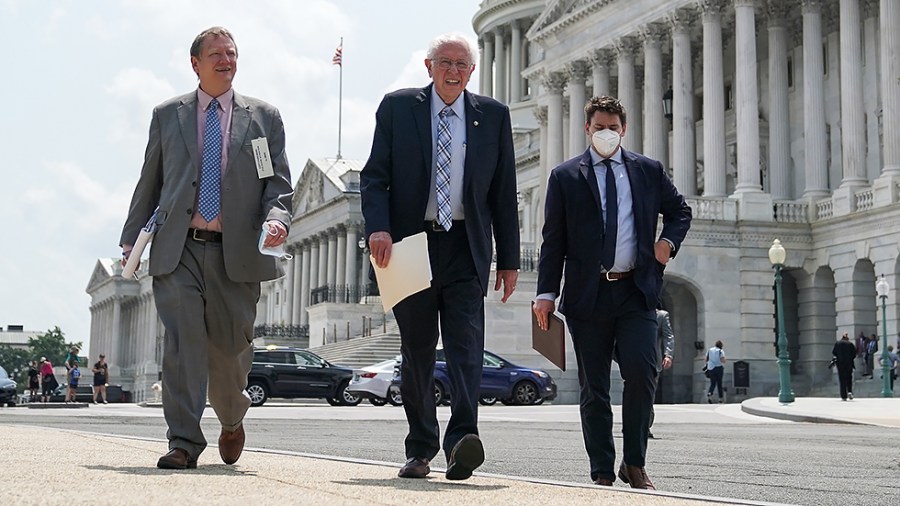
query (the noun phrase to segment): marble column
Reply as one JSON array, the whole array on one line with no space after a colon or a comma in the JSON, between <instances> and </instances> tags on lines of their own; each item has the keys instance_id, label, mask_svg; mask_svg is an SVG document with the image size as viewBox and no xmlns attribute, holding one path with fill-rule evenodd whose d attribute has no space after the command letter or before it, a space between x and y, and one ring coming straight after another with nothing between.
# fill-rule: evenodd
<instances>
[{"instance_id":1,"label":"marble column","mask_svg":"<svg viewBox=\"0 0 900 506\"><path fill-rule=\"evenodd\" d=\"M610 94L610 86L609 63L611 56L611 50L602 48L594 51L591 56L592 70L592 96L595 97Z\"/></svg>"},{"instance_id":2,"label":"marble column","mask_svg":"<svg viewBox=\"0 0 900 506\"><path fill-rule=\"evenodd\" d=\"M496 77L494 98L503 103L507 103L507 62L505 46L505 28L499 27L494 30L494 37L496 69Z\"/></svg>"},{"instance_id":3,"label":"marble column","mask_svg":"<svg viewBox=\"0 0 900 506\"><path fill-rule=\"evenodd\" d=\"M614 41L614 48L616 53L616 57L618 72L618 99L626 111L626 116L632 113L636 100L635 92L634 65L635 41L627 36L618 39ZM627 149L631 149L632 144L630 143L628 138L629 134L626 127L626 134L622 141L622 146Z\"/></svg>"},{"instance_id":4,"label":"marble column","mask_svg":"<svg viewBox=\"0 0 900 506\"><path fill-rule=\"evenodd\" d=\"M754 0L734 0L735 10L736 66L734 83L737 135L737 150L738 182L734 193L761 192L760 176L759 171L760 167L757 70Z\"/></svg>"},{"instance_id":5,"label":"marble column","mask_svg":"<svg viewBox=\"0 0 900 506\"><path fill-rule=\"evenodd\" d=\"M725 4L724 0L700 0L699 5L702 10L703 40L703 134L704 196L713 197L722 197L726 195L725 115L723 56L722 27L722 13Z\"/></svg>"},{"instance_id":6,"label":"marble column","mask_svg":"<svg viewBox=\"0 0 900 506\"><path fill-rule=\"evenodd\" d=\"M327 265L326 272L326 282L329 287L333 287L336 283L336 275L338 266L337 261L338 246L337 245L337 233L335 229L330 229L327 234L328 240Z\"/></svg>"},{"instance_id":7,"label":"marble column","mask_svg":"<svg viewBox=\"0 0 900 506\"><path fill-rule=\"evenodd\" d=\"M640 34L643 42L644 58L644 125L643 153L650 158L661 161L666 159L667 138L665 120L662 99L664 92L663 87L662 64L662 42L665 35L663 27L655 23L641 27Z\"/></svg>"},{"instance_id":8,"label":"marble column","mask_svg":"<svg viewBox=\"0 0 900 506\"><path fill-rule=\"evenodd\" d=\"M792 197L790 190L790 132L787 48L787 32L788 6L781 0L767 0L768 29L769 107L769 192L774 199L788 199Z\"/></svg>"},{"instance_id":9,"label":"marble column","mask_svg":"<svg viewBox=\"0 0 900 506\"><path fill-rule=\"evenodd\" d=\"M340 289L344 289L347 282L345 265L347 261L347 237L346 232L342 227L337 230L336 245L336 263L335 284Z\"/></svg>"},{"instance_id":10,"label":"marble column","mask_svg":"<svg viewBox=\"0 0 900 506\"><path fill-rule=\"evenodd\" d=\"M304 325L308 323L308 316L307 309L310 303L311 275L311 270L313 266L311 265L312 253L311 248L309 243L305 243L301 245L301 262L300 266L301 272L300 295L300 315L299 324Z\"/></svg>"},{"instance_id":11,"label":"marble column","mask_svg":"<svg viewBox=\"0 0 900 506\"><path fill-rule=\"evenodd\" d=\"M822 43L821 0L802 0L803 32L803 54L804 146L806 185L803 196L811 200L817 200L828 195L827 178L827 156L824 87L824 67Z\"/></svg>"},{"instance_id":12,"label":"marble column","mask_svg":"<svg viewBox=\"0 0 900 506\"><path fill-rule=\"evenodd\" d=\"M900 176L900 113L900 0L880 0L881 67L881 93L883 113L883 144L884 162L883 174L893 176Z\"/></svg>"},{"instance_id":13,"label":"marble column","mask_svg":"<svg viewBox=\"0 0 900 506\"><path fill-rule=\"evenodd\" d=\"M568 80L569 104L569 133L567 158L573 157L585 150L587 146L587 140L584 128L585 123L584 110L586 102L586 79L592 73L588 62L580 60L570 63L566 68Z\"/></svg>"},{"instance_id":14,"label":"marble column","mask_svg":"<svg viewBox=\"0 0 900 506\"><path fill-rule=\"evenodd\" d=\"M511 32L510 55L510 88L509 103L515 103L522 100L522 41L521 26L519 20L515 20L510 23Z\"/></svg>"},{"instance_id":15,"label":"marble column","mask_svg":"<svg viewBox=\"0 0 900 506\"><path fill-rule=\"evenodd\" d=\"M679 10L667 16L672 28L673 60L673 102L672 106L673 118L673 143L672 164L674 184L685 196L695 196L697 192L696 185L696 155L695 124L693 110L694 93L690 33L692 14L683 10Z\"/></svg>"},{"instance_id":16,"label":"marble column","mask_svg":"<svg viewBox=\"0 0 900 506\"><path fill-rule=\"evenodd\" d=\"M116 294L113 298L112 328L110 345L106 354L111 357L118 357L115 364L120 368L126 364L121 354L122 344L121 334L122 324L122 297Z\"/></svg>"},{"instance_id":17,"label":"marble column","mask_svg":"<svg viewBox=\"0 0 900 506\"><path fill-rule=\"evenodd\" d=\"M866 184L865 157L866 148L864 135L862 66L860 61L861 53L860 8L858 0L840 0L840 44L841 114L841 131L843 179L840 186L858 187Z\"/></svg>"},{"instance_id":18,"label":"marble column","mask_svg":"<svg viewBox=\"0 0 900 506\"><path fill-rule=\"evenodd\" d=\"M310 253L310 290L318 288L324 283L324 277L320 277L320 269L321 261L320 250L324 249L319 236L313 236Z\"/></svg>"},{"instance_id":19,"label":"marble column","mask_svg":"<svg viewBox=\"0 0 900 506\"><path fill-rule=\"evenodd\" d=\"M631 150L638 153L643 153L643 136L644 132L643 127L643 94L644 70L642 66L635 65L634 70L634 76L635 88L633 92L634 101L633 105L628 112L628 141Z\"/></svg>"},{"instance_id":20,"label":"marble column","mask_svg":"<svg viewBox=\"0 0 900 506\"><path fill-rule=\"evenodd\" d=\"M346 237L346 247L345 258L346 258L344 279L351 293L357 285L357 260L359 256L358 236L357 229L358 225L352 222L347 224ZM358 300L349 300L352 303L358 302Z\"/></svg>"},{"instance_id":21,"label":"marble column","mask_svg":"<svg viewBox=\"0 0 900 506\"><path fill-rule=\"evenodd\" d=\"M547 165L548 161L543 154L548 152L549 139L548 128L548 107L538 105L533 109L533 113L540 127L540 151L541 155L540 166L540 174L536 191L538 196L538 204L541 208L541 212L536 213L534 217L534 230L535 244L540 245L543 225L543 206L546 193L546 188L550 170L554 167Z\"/></svg>"},{"instance_id":22,"label":"marble column","mask_svg":"<svg viewBox=\"0 0 900 506\"><path fill-rule=\"evenodd\" d=\"M543 85L547 92L548 137L546 170L549 171L564 161L563 112L563 101L562 92L566 82L564 76L560 73L551 73L545 77Z\"/></svg>"},{"instance_id":23,"label":"marble column","mask_svg":"<svg viewBox=\"0 0 900 506\"><path fill-rule=\"evenodd\" d=\"M491 32L486 32L483 36L483 55L482 53L483 70L481 86L482 94L488 96L494 97L493 78L494 44Z\"/></svg>"},{"instance_id":24,"label":"marble column","mask_svg":"<svg viewBox=\"0 0 900 506\"><path fill-rule=\"evenodd\" d=\"M282 302L282 320L287 324L293 324L293 296L294 289L293 285L294 281L294 277L295 263L293 259L287 262L286 273L283 279L283 282L285 290L283 291L284 299Z\"/></svg>"},{"instance_id":25,"label":"marble column","mask_svg":"<svg viewBox=\"0 0 900 506\"><path fill-rule=\"evenodd\" d=\"M299 325L301 321L302 297L302 282L303 278L302 267L302 255L303 251L302 247L298 242L293 245L293 254L294 256L292 260L294 273L294 280L292 285L291 302L291 323L294 325Z\"/></svg>"}]
</instances>

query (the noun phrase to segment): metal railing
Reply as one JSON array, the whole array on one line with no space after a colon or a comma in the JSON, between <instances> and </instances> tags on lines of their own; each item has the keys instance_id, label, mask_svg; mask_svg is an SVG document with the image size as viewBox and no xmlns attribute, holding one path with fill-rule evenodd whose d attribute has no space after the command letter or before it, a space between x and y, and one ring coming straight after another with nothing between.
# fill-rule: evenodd
<instances>
[{"instance_id":1,"label":"metal railing","mask_svg":"<svg viewBox=\"0 0 900 506\"><path fill-rule=\"evenodd\" d=\"M368 283L364 285L324 285L310 290L310 306L326 302L335 303L358 303L365 297L378 295L377 285L373 283Z\"/></svg>"},{"instance_id":2,"label":"metal railing","mask_svg":"<svg viewBox=\"0 0 900 506\"><path fill-rule=\"evenodd\" d=\"M309 325L268 324L264 325L258 325L254 327L254 337L274 337L297 338L305 338L309 337Z\"/></svg>"}]
</instances>

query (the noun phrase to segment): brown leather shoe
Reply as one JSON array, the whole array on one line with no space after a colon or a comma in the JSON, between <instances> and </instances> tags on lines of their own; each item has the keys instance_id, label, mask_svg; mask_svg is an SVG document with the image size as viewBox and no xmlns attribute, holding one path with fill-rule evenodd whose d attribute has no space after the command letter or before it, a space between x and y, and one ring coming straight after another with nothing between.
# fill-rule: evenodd
<instances>
[{"instance_id":1,"label":"brown leather shoe","mask_svg":"<svg viewBox=\"0 0 900 506\"><path fill-rule=\"evenodd\" d=\"M401 468L398 474L399 477L404 478L425 478L430 472L429 459L422 457L416 458L409 458L405 464Z\"/></svg>"},{"instance_id":2,"label":"brown leather shoe","mask_svg":"<svg viewBox=\"0 0 900 506\"><path fill-rule=\"evenodd\" d=\"M613 486L613 480L608 479L604 478L598 478L594 480L593 481L594 484L600 486L605 486L609 487Z\"/></svg>"},{"instance_id":3,"label":"brown leather shoe","mask_svg":"<svg viewBox=\"0 0 900 506\"><path fill-rule=\"evenodd\" d=\"M158 459L157 468L164 469L193 469L197 467L197 460L190 457L187 451L181 448L174 448Z\"/></svg>"},{"instance_id":4,"label":"brown leather shoe","mask_svg":"<svg viewBox=\"0 0 900 506\"><path fill-rule=\"evenodd\" d=\"M228 431L222 428L218 441L218 446L221 459L226 464L234 464L240 458L245 442L245 433L242 425L233 431Z\"/></svg>"},{"instance_id":5,"label":"brown leather shoe","mask_svg":"<svg viewBox=\"0 0 900 506\"><path fill-rule=\"evenodd\" d=\"M622 462L618 471L618 478L633 488L642 489L656 490L645 470L645 468L636 466L628 465Z\"/></svg>"},{"instance_id":6,"label":"brown leather shoe","mask_svg":"<svg viewBox=\"0 0 900 506\"><path fill-rule=\"evenodd\" d=\"M477 434L466 434L463 438L458 441L451 452L446 475L447 480L464 480L469 478L474 470L483 464L485 458L483 445Z\"/></svg>"}]
</instances>

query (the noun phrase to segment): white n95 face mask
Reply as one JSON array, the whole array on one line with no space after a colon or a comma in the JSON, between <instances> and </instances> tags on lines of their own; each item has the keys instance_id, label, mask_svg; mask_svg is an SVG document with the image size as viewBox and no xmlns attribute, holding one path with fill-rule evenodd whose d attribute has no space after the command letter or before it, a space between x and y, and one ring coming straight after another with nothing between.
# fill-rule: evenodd
<instances>
[{"instance_id":1,"label":"white n95 face mask","mask_svg":"<svg viewBox=\"0 0 900 506\"><path fill-rule=\"evenodd\" d=\"M595 132L592 136L591 141L592 145L599 155L604 158L608 158L613 155L620 144L621 140L621 136L616 132L609 129L605 129Z\"/></svg>"}]
</instances>

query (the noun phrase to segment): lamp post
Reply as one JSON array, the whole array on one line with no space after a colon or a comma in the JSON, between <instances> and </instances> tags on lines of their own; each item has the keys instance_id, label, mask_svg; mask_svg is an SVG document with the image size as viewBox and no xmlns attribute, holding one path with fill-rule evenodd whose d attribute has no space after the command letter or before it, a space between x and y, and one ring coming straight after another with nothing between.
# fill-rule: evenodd
<instances>
[{"instance_id":1,"label":"lamp post","mask_svg":"<svg viewBox=\"0 0 900 506\"><path fill-rule=\"evenodd\" d=\"M669 120L672 120L673 116L672 108L673 98L673 90L670 88L665 91L665 92L662 98L663 104L664 113L664 117Z\"/></svg>"},{"instance_id":2,"label":"lamp post","mask_svg":"<svg viewBox=\"0 0 900 506\"><path fill-rule=\"evenodd\" d=\"M780 389L778 398L780 403L790 403L794 401L794 394L791 387L790 374L790 362L787 349L787 340L785 331L782 289L782 270L786 256L786 252L779 240L775 239L768 252L769 259L775 269L776 303L776 308L778 327L778 360Z\"/></svg>"},{"instance_id":3,"label":"lamp post","mask_svg":"<svg viewBox=\"0 0 900 506\"><path fill-rule=\"evenodd\" d=\"M886 300L890 291L890 287L883 274L876 284L876 291L878 296L881 300L882 314L882 327L883 343L881 359L883 375L883 382L882 397L889 398L893 396L890 383L891 361L889 357L887 348L886 311Z\"/></svg>"}]
</instances>

